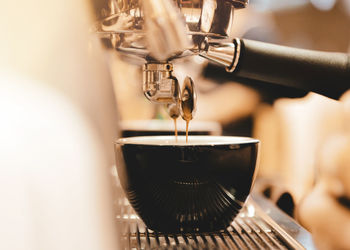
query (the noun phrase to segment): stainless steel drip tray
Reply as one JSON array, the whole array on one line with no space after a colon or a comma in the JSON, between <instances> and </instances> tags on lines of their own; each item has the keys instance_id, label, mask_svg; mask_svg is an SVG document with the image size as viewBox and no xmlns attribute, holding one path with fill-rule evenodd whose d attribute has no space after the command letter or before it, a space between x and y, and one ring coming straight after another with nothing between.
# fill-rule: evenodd
<instances>
[{"instance_id":1,"label":"stainless steel drip tray","mask_svg":"<svg viewBox=\"0 0 350 250\"><path fill-rule=\"evenodd\" d=\"M118 201L117 225L121 230L120 238L123 249L304 249L314 249L311 235L291 218L280 210L260 194L253 194L249 199L240 213L227 229L222 231L202 234L201 233L185 234L164 234L148 229L139 217L135 213L125 198Z\"/></svg>"}]
</instances>

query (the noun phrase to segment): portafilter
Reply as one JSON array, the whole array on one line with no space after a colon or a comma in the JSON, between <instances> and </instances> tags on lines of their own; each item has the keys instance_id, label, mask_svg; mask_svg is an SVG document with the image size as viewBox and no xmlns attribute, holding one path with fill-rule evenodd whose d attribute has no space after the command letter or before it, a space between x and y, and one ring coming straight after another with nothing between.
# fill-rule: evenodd
<instances>
[{"instance_id":1,"label":"portafilter","mask_svg":"<svg viewBox=\"0 0 350 250\"><path fill-rule=\"evenodd\" d=\"M173 74L172 60L185 56L198 55L225 67L232 75L236 81L257 80L268 84L281 85L318 93L337 100L350 86L350 58L348 54L299 49L236 38L227 42L234 12L247 6L249 0L125 0L92 0L97 20L94 26L94 31L101 36L107 46L116 50L125 60L144 65L144 71L143 90L147 98L152 102L168 104L177 102L176 85L177 81Z\"/></svg>"}]
</instances>

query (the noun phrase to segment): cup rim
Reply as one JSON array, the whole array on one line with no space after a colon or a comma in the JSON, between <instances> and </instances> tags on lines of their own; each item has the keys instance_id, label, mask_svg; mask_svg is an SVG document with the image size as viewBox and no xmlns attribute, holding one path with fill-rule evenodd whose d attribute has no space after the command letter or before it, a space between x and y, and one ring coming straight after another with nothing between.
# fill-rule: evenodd
<instances>
[{"instance_id":1,"label":"cup rim","mask_svg":"<svg viewBox=\"0 0 350 250\"><path fill-rule=\"evenodd\" d=\"M188 138L188 143L186 143L186 136L178 136L178 141L176 142L175 136L138 136L132 137L120 138L115 141L115 144L122 145L133 145L156 146L175 146L173 147L182 146L209 146L228 145L232 145L255 144L259 143L261 142L257 139L249 137L233 136L222 136L200 135L190 135ZM155 139L151 141L150 139Z\"/></svg>"}]
</instances>

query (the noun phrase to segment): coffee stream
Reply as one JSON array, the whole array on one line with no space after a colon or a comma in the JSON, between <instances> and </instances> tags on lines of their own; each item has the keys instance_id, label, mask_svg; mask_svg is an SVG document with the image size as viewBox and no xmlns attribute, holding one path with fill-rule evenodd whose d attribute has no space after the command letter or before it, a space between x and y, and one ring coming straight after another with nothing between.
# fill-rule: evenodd
<instances>
[{"instance_id":1,"label":"coffee stream","mask_svg":"<svg viewBox=\"0 0 350 250\"><path fill-rule=\"evenodd\" d=\"M168 113L170 117L174 120L175 134L176 142L178 141L177 134L178 136L177 125L177 119L180 115L180 106L178 102L176 103L168 104Z\"/></svg>"},{"instance_id":2,"label":"coffee stream","mask_svg":"<svg viewBox=\"0 0 350 250\"><path fill-rule=\"evenodd\" d=\"M196 95L194 87L194 83L190 77L186 77L184 81L183 87L181 92L181 96L178 100L177 102L173 103L167 105L168 113L169 115L174 121L175 134L176 142L178 141L178 136L177 138L178 133L177 128L177 119L180 115L180 112L182 117L186 122L186 143L188 143L189 122L192 120L196 109Z\"/></svg>"},{"instance_id":3,"label":"coffee stream","mask_svg":"<svg viewBox=\"0 0 350 250\"><path fill-rule=\"evenodd\" d=\"M189 125L189 121L186 121L186 143L188 143L188 131Z\"/></svg>"},{"instance_id":4,"label":"coffee stream","mask_svg":"<svg viewBox=\"0 0 350 250\"><path fill-rule=\"evenodd\" d=\"M175 134L176 143L178 141L178 137L176 136L178 136L177 125L177 119L176 118L172 120L174 120Z\"/></svg>"}]
</instances>

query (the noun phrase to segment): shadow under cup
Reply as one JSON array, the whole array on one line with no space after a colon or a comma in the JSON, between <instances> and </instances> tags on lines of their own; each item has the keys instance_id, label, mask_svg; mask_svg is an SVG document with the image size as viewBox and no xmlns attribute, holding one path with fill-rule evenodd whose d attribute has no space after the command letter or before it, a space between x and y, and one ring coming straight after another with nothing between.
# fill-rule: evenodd
<instances>
[{"instance_id":1,"label":"shadow under cup","mask_svg":"<svg viewBox=\"0 0 350 250\"><path fill-rule=\"evenodd\" d=\"M189 136L189 143L185 143L185 136L179 136L177 143L174 136L145 136L120 139L115 143L116 165L121 184L131 205L149 228L157 231L170 233L183 232L211 232L226 228L232 221L241 209L249 194L256 177L259 140L243 137L209 136Z\"/></svg>"}]
</instances>

